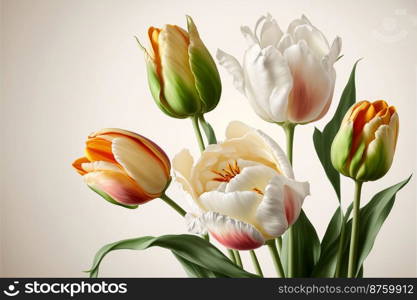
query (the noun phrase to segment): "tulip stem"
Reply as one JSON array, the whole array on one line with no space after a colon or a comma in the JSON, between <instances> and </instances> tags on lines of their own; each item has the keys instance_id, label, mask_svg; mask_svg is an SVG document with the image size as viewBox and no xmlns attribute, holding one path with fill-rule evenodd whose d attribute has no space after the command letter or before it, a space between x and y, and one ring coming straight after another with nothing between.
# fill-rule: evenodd
<instances>
[{"instance_id":1,"label":"tulip stem","mask_svg":"<svg viewBox=\"0 0 417 300\"><path fill-rule=\"evenodd\" d=\"M163 194L160 196L160 200L161 199L166 203L172 208L175 210L183 217L186 215L186 211L179 206L175 201L170 198L165 194Z\"/></svg>"},{"instance_id":2,"label":"tulip stem","mask_svg":"<svg viewBox=\"0 0 417 300\"><path fill-rule=\"evenodd\" d=\"M284 130L286 137L286 153L289 161L292 166L293 164L293 148L294 136L295 128L296 124L290 123L285 123L281 125ZM294 233L293 226L290 226L288 230L288 255L287 259L288 263L288 277L294 277L295 262L294 247Z\"/></svg>"},{"instance_id":3,"label":"tulip stem","mask_svg":"<svg viewBox=\"0 0 417 300\"><path fill-rule=\"evenodd\" d=\"M238 250L233 250L235 257L235 258L237 265L241 267L242 269L243 267L243 265L240 254Z\"/></svg>"},{"instance_id":4,"label":"tulip stem","mask_svg":"<svg viewBox=\"0 0 417 300\"><path fill-rule=\"evenodd\" d=\"M362 182L358 181L355 181L355 190L353 206L352 229L351 233L350 246L349 254L348 271L348 278L352 278L356 277L357 261L357 252L358 246L360 214L360 200L361 196Z\"/></svg>"},{"instance_id":5,"label":"tulip stem","mask_svg":"<svg viewBox=\"0 0 417 300\"><path fill-rule=\"evenodd\" d=\"M200 151L203 152L205 148L204 142L203 139L199 125L198 120L198 116L196 115L191 117L192 122L195 134L196 137L199 145Z\"/></svg>"},{"instance_id":6,"label":"tulip stem","mask_svg":"<svg viewBox=\"0 0 417 300\"><path fill-rule=\"evenodd\" d=\"M277 249L276 244L274 240L268 240L266 243L268 247L273 260L274 264L277 274L280 278L285 278L285 274L284 271L279 254Z\"/></svg>"},{"instance_id":7,"label":"tulip stem","mask_svg":"<svg viewBox=\"0 0 417 300\"><path fill-rule=\"evenodd\" d=\"M258 259L254 250L250 250L250 254L253 265L257 274L261 277L263 277L263 273L259 263Z\"/></svg>"}]
</instances>

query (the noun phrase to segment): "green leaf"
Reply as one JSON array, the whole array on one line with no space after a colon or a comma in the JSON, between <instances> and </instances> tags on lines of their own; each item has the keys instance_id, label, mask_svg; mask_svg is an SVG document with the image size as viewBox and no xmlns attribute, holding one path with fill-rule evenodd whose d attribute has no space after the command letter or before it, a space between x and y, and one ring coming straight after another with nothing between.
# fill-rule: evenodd
<instances>
[{"instance_id":1,"label":"green leaf","mask_svg":"<svg viewBox=\"0 0 417 300\"><path fill-rule=\"evenodd\" d=\"M189 261L176 254L173 254L180 263L187 274L189 278L213 278L224 277L204 268Z\"/></svg>"},{"instance_id":2,"label":"green leaf","mask_svg":"<svg viewBox=\"0 0 417 300\"><path fill-rule=\"evenodd\" d=\"M396 193L404 187L408 183L412 176L411 174L410 177L405 180L382 191L378 193L360 210L358 254L358 263L356 264L358 267L356 274L359 274L360 268L373 247L376 238L379 231L394 205Z\"/></svg>"},{"instance_id":3,"label":"green leaf","mask_svg":"<svg viewBox=\"0 0 417 300\"><path fill-rule=\"evenodd\" d=\"M326 174L332 185L340 202L341 197L340 184L340 175L334 168L332 165L330 155L330 151L333 140L338 131L344 116L348 110L356 101L355 74L357 64L359 60L354 64L349 80L345 87L335 113L331 121L327 124L322 132L316 128L313 135L313 139L316 151L317 154L324 169Z\"/></svg>"},{"instance_id":4,"label":"green leaf","mask_svg":"<svg viewBox=\"0 0 417 300\"><path fill-rule=\"evenodd\" d=\"M310 277L315 265L319 259L320 253L320 242L316 232L313 226L305 214L303 210L302 210L298 219L294 225L293 223L294 245L294 255L296 259L294 269L294 277ZM287 259L288 255L288 247L289 237L288 239L288 232L283 238L281 256L281 258L285 273L288 274L288 263Z\"/></svg>"},{"instance_id":5,"label":"green leaf","mask_svg":"<svg viewBox=\"0 0 417 300\"><path fill-rule=\"evenodd\" d=\"M92 187L93 186L88 185L88 187L99 195L103 198L110 203L130 209L135 209L139 206L137 205L127 205L120 203L115 200L110 196L106 193L102 191Z\"/></svg>"},{"instance_id":6,"label":"green leaf","mask_svg":"<svg viewBox=\"0 0 417 300\"><path fill-rule=\"evenodd\" d=\"M180 257L180 262L183 266L188 274L197 277L205 276L212 277L226 277L245 278L249 277L253 278L259 276L245 271L231 262L224 254L206 240L194 235L183 234L181 235L168 235L157 237L148 236L124 240L116 242L106 245L99 250L95 256L91 270L89 272L91 277L95 278L98 274L100 264L102 260L109 252L122 249L139 250L144 250L150 247L156 246L171 250L176 257Z\"/></svg>"},{"instance_id":7,"label":"green leaf","mask_svg":"<svg viewBox=\"0 0 417 300\"><path fill-rule=\"evenodd\" d=\"M343 227L346 223L352 209L352 205L350 205L347 210L345 215L343 216L343 220L342 222L341 209L340 207L337 208L328 226L322 241L321 244L320 258L313 271L312 277L321 277L330 278L334 277L337 263L337 255L340 241L340 237Z\"/></svg>"},{"instance_id":8,"label":"green leaf","mask_svg":"<svg viewBox=\"0 0 417 300\"><path fill-rule=\"evenodd\" d=\"M205 120L204 115L201 115L199 118L200 123L207 138L208 144L217 144L217 141L215 133L211 125Z\"/></svg>"},{"instance_id":9,"label":"green leaf","mask_svg":"<svg viewBox=\"0 0 417 300\"><path fill-rule=\"evenodd\" d=\"M361 269L365 260L372 248L381 227L391 210L395 200L396 193L408 183L411 177L378 193L360 210L358 253L357 276L361 276ZM334 240L327 248L320 258L313 273L314 277L330 277L331 275L332 265L336 263L338 248L339 250L339 240ZM349 253L350 239L352 227L352 220L349 220L346 224L343 244L342 249L341 277L347 277ZM349 216L352 206L350 206L347 211L344 218L346 222Z\"/></svg>"}]
</instances>

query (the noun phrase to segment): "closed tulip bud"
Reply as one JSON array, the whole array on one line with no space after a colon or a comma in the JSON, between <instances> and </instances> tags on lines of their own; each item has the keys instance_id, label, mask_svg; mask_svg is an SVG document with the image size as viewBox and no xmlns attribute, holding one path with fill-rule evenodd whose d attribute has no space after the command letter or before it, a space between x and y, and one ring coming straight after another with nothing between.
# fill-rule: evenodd
<instances>
[{"instance_id":1,"label":"closed tulip bud","mask_svg":"<svg viewBox=\"0 0 417 300\"><path fill-rule=\"evenodd\" d=\"M103 129L89 136L86 143L85 153L85 157L78 159L73 163L73 167L82 175L87 185L109 202L129 208L135 208L139 205L156 198L160 197L170 181L170 163L169 159L162 149L150 140L140 135L120 129Z\"/></svg>"},{"instance_id":2,"label":"closed tulip bud","mask_svg":"<svg viewBox=\"0 0 417 300\"><path fill-rule=\"evenodd\" d=\"M147 69L149 86L153 97L160 109L165 113L172 117L179 118L184 118L208 112L214 109L217 105L219 101L221 93L221 85L219 73L212 57L200 38L198 31L191 17L187 16L188 32L177 25L166 25L162 28L149 27L148 33L152 49L144 50Z\"/></svg>"},{"instance_id":3,"label":"closed tulip bud","mask_svg":"<svg viewBox=\"0 0 417 300\"><path fill-rule=\"evenodd\" d=\"M372 103L365 101L358 102L351 107L345 116L338 132L333 141L331 149L331 161L336 170L344 175L359 181L369 181L376 180L385 175L391 166L395 150L399 128L399 119L395 107L388 105L383 99Z\"/></svg>"}]
</instances>

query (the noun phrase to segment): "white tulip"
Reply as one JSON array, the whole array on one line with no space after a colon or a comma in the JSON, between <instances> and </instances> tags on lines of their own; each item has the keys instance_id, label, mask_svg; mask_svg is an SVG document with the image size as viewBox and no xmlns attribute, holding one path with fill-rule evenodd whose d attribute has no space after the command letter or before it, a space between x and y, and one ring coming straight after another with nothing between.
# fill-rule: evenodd
<instances>
[{"instance_id":1,"label":"white tulip","mask_svg":"<svg viewBox=\"0 0 417 300\"><path fill-rule=\"evenodd\" d=\"M216 56L218 61L233 77L235 87L246 96L255 112L265 121L277 123L286 122L302 124L315 121L323 117L327 112L330 106L333 94L336 74L333 66L340 54L341 48L341 38L337 36L330 47L326 38L304 15L299 19L293 20L284 34L274 19L269 14L260 18L256 24L254 32L246 26L241 27L241 31L248 43L248 47L245 52L242 65L232 56L219 49Z\"/></svg>"},{"instance_id":2,"label":"white tulip","mask_svg":"<svg viewBox=\"0 0 417 300\"><path fill-rule=\"evenodd\" d=\"M227 129L225 142L208 146L195 165L192 157L186 149L181 152L172 160L176 179L190 196L198 209L194 209L194 213L188 213L186 217L190 231L196 233L210 232L218 241L227 247L233 249L245 250L254 249L264 244L268 240L282 235L298 218L304 198L309 194L309 183L294 180L293 170L281 147L262 131L253 129L240 122L231 122Z\"/></svg>"}]
</instances>

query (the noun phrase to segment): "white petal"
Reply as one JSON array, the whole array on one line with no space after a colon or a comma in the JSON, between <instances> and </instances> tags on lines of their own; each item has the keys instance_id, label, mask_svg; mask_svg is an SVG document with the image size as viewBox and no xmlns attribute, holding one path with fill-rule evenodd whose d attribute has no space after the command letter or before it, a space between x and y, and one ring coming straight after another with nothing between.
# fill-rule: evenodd
<instances>
[{"instance_id":1,"label":"white petal","mask_svg":"<svg viewBox=\"0 0 417 300\"><path fill-rule=\"evenodd\" d=\"M262 235L254 226L214 212L210 212L203 215L201 218L206 227L216 240L228 248L240 250L250 250L255 249L263 245L265 241Z\"/></svg>"},{"instance_id":2,"label":"white petal","mask_svg":"<svg viewBox=\"0 0 417 300\"><path fill-rule=\"evenodd\" d=\"M328 55L328 60L329 66L332 66L336 61L339 57L341 52L342 45L342 41L340 37L336 37L334 41L333 42Z\"/></svg>"},{"instance_id":3,"label":"white petal","mask_svg":"<svg viewBox=\"0 0 417 300\"><path fill-rule=\"evenodd\" d=\"M277 237L283 234L288 227L287 219L285 214L285 210L283 192L283 186L279 176L274 176L271 180L265 190L265 194L263 199L257 210L256 215L257 222L259 223L263 230L267 234L271 237Z\"/></svg>"},{"instance_id":4,"label":"white petal","mask_svg":"<svg viewBox=\"0 0 417 300\"><path fill-rule=\"evenodd\" d=\"M272 177L278 174L275 170L259 163L258 165L246 167L227 184L226 188L226 192L249 191L253 191L256 189L259 191L263 192L266 186ZM239 167L242 168L242 167L239 163Z\"/></svg>"},{"instance_id":5,"label":"white petal","mask_svg":"<svg viewBox=\"0 0 417 300\"><path fill-rule=\"evenodd\" d=\"M306 182L300 182L293 180L281 175L277 175L272 178L266 188L263 200L259 206L256 214L257 220L260 225L266 233L272 237L280 236L285 230L297 220L305 197L309 194L309 184Z\"/></svg>"},{"instance_id":6,"label":"white petal","mask_svg":"<svg viewBox=\"0 0 417 300\"><path fill-rule=\"evenodd\" d=\"M236 89L240 91L240 92L244 94L244 77L242 68L238 60L231 55L226 53L218 48L216 55L217 61L218 59L219 64L223 66L233 78L233 83Z\"/></svg>"},{"instance_id":7,"label":"white petal","mask_svg":"<svg viewBox=\"0 0 417 300\"><path fill-rule=\"evenodd\" d=\"M294 31L293 37L295 42L303 40L307 43L313 54L319 59L323 58L326 55L328 55L330 48L327 40L323 34L318 29L313 26L305 24L307 25L301 25L296 27Z\"/></svg>"},{"instance_id":8,"label":"white petal","mask_svg":"<svg viewBox=\"0 0 417 300\"><path fill-rule=\"evenodd\" d=\"M260 198L256 192L248 191L234 192L226 193L215 191L203 193L200 197L200 200L207 209L207 211L211 211L226 215L244 222L251 223L254 221L255 212L257 207L260 202Z\"/></svg>"},{"instance_id":9,"label":"white petal","mask_svg":"<svg viewBox=\"0 0 417 300\"><path fill-rule=\"evenodd\" d=\"M190 213L187 213L184 218L186 223L187 231L196 234L205 234L207 233L207 229L205 225L200 217Z\"/></svg>"},{"instance_id":10,"label":"white petal","mask_svg":"<svg viewBox=\"0 0 417 300\"><path fill-rule=\"evenodd\" d=\"M226 137L227 139L240 138L247 134L248 132L253 130L253 128L240 121L231 121L228 125L226 129Z\"/></svg>"},{"instance_id":11,"label":"white petal","mask_svg":"<svg viewBox=\"0 0 417 300\"><path fill-rule=\"evenodd\" d=\"M259 44L259 42L257 38L250 28L246 26L242 26L241 28L241 32L244 37L246 41L248 46L252 46L254 44Z\"/></svg>"},{"instance_id":12,"label":"white petal","mask_svg":"<svg viewBox=\"0 0 417 300\"><path fill-rule=\"evenodd\" d=\"M284 53L285 49L286 49L295 43L291 35L287 33L285 33L282 37L277 46L278 50L282 53Z\"/></svg>"},{"instance_id":13,"label":"white petal","mask_svg":"<svg viewBox=\"0 0 417 300\"><path fill-rule=\"evenodd\" d=\"M263 49L256 45L254 45L246 52L244 62L244 71L246 87L249 99L254 109L262 111L261 118L278 122L282 121L282 115L286 115L286 110L276 110L284 107L285 109L288 98L287 96L291 90L292 84L292 78L290 70L285 59L275 47L269 46ZM271 96L275 88L281 90L274 95L274 106L271 108ZM277 119L273 118L276 116L280 117Z\"/></svg>"},{"instance_id":14,"label":"white petal","mask_svg":"<svg viewBox=\"0 0 417 300\"><path fill-rule=\"evenodd\" d=\"M147 193L154 194L160 193L165 188L168 179L164 167L161 162L144 147L130 138L126 137L118 137L113 139L112 146L112 152L117 162L123 167L127 174L137 182Z\"/></svg>"},{"instance_id":15,"label":"white petal","mask_svg":"<svg viewBox=\"0 0 417 300\"><path fill-rule=\"evenodd\" d=\"M262 18L258 20L257 25L255 29L255 33L257 31L257 27L262 23L262 24L259 41L262 48L264 48L268 46L276 46L281 38L283 34L276 21L270 14L267 14L267 16Z\"/></svg>"},{"instance_id":16,"label":"white petal","mask_svg":"<svg viewBox=\"0 0 417 300\"><path fill-rule=\"evenodd\" d=\"M327 104L332 91L333 82L332 77L327 68L312 54L305 41L302 40L297 44L286 49L284 54L292 73L293 80L293 88L290 95L288 110L288 117L291 122L296 123L307 123L317 118L321 113Z\"/></svg>"}]
</instances>

